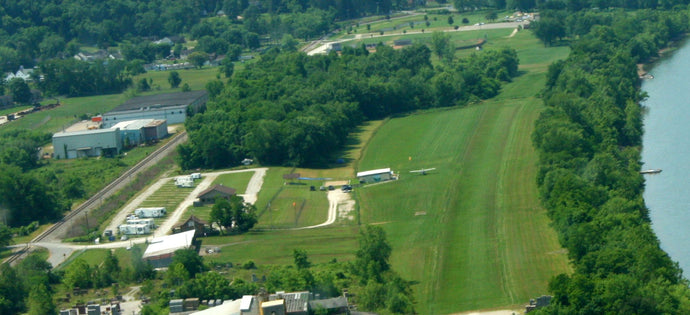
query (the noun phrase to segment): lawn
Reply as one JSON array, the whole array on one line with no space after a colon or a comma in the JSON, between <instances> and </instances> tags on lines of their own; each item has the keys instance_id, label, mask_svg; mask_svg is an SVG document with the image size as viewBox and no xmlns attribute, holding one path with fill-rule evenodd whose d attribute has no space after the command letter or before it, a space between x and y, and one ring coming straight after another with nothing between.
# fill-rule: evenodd
<instances>
[{"instance_id":1,"label":"lawn","mask_svg":"<svg viewBox=\"0 0 690 315\"><path fill-rule=\"evenodd\" d=\"M10 114L11 114L22 111L33 107L31 106L18 106L9 108L1 109L0 112L0 116L4 116Z\"/></svg>"},{"instance_id":2,"label":"lawn","mask_svg":"<svg viewBox=\"0 0 690 315\"><path fill-rule=\"evenodd\" d=\"M242 172L236 173L224 174L220 175L213 181L213 185L217 184L221 184L227 187L231 187L236 189L238 194L243 194L247 187L250 180L254 174L254 172Z\"/></svg>"}]
</instances>

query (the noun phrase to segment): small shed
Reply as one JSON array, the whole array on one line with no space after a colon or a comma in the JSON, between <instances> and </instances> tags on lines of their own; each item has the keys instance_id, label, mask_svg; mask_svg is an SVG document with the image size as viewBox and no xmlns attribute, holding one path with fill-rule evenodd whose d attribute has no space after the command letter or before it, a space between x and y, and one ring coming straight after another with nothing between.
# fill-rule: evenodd
<instances>
[{"instance_id":1,"label":"small shed","mask_svg":"<svg viewBox=\"0 0 690 315\"><path fill-rule=\"evenodd\" d=\"M363 183L372 183L390 180L394 178L392 172L390 168L382 168L384 169L379 169L360 172L356 175L359 181Z\"/></svg>"},{"instance_id":2,"label":"small shed","mask_svg":"<svg viewBox=\"0 0 690 315\"><path fill-rule=\"evenodd\" d=\"M221 184L217 184L201 192L197 197L202 203L214 203L217 198L222 198L228 200L230 199L230 197L236 194L236 189L224 186Z\"/></svg>"},{"instance_id":3,"label":"small shed","mask_svg":"<svg viewBox=\"0 0 690 315\"><path fill-rule=\"evenodd\" d=\"M340 296L334 298L315 300L309 301L309 305L310 309L315 310L320 309L324 309L330 314L346 314L348 310L348 299L344 296Z\"/></svg>"},{"instance_id":4,"label":"small shed","mask_svg":"<svg viewBox=\"0 0 690 315\"><path fill-rule=\"evenodd\" d=\"M134 213L137 216L141 218L159 218L165 216L167 212L166 213L166 208L162 207L150 207L148 208L137 208Z\"/></svg>"},{"instance_id":5,"label":"small shed","mask_svg":"<svg viewBox=\"0 0 690 315\"><path fill-rule=\"evenodd\" d=\"M193 230L195 231L194 236L199 237L204 236L211 232L211 227L210 223L195 216L191 215L188 219L181 223L173 227L173 232L178 233Z\"/></svg>"}]
</instances>

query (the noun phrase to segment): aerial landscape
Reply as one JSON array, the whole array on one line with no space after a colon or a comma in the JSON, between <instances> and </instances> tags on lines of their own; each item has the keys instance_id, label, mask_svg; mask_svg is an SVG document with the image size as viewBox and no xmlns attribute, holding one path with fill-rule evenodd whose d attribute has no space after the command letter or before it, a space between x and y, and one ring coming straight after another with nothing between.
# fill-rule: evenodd
<instances>
[{"instance_id":1,"label":"aerial landscape","mask_svg":"<svg viewBox=\"0 0 690 315\"><path fill-rule=\"evenodd\" d=\"M650 194L669 174L663 151L649 159L646 128L664 128L646 118L659 101L654 83L662 79L664 63L687 56L684 38L690 29L690 0L630 1L560 0L425 0L264 0L34 1L2 0L0 7L0 285L0 314L525 314L690 314L690 284L682 272L688 261L666 240L671 237L657 211L671 212Z\"/></svg>"}]
</instances>

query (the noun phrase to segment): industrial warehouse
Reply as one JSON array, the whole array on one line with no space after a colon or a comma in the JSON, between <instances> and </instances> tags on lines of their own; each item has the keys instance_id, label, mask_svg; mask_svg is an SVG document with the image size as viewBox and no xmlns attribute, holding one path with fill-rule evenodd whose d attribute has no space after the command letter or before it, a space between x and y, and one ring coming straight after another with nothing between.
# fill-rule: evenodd
<instances>
[{"instance_id":1,"label":"industrial warehouse","mask_svg":"<svg viewBox=\"0 0 690 315\"><path fill-rule=\"evenodd\" d=\"M149 119L166 120L168 124L175 124L184 123L188 113L195 113L208 101L208 94L205 90L199 91L180 92L136 97L129 100L107 113L102 115L103 128L110 128L122 121L145 119Z\"/></svg>"}]
</instances>

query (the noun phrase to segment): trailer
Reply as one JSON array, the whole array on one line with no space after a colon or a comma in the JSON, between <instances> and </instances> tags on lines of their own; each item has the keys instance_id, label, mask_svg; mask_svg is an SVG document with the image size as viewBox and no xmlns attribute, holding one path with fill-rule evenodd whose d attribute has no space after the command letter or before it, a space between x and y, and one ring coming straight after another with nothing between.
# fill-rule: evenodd
<instances>
[{"instance_id":1,"label":"trailer","mask_svg":"<svg viewBox=\"0 0 690 315\"><path fill-rule=\"evenodd\" d=\"M120 234L127 235L139 235L148 234L151 232L150 227L146 224L123 224L118 227Z\"/></svg>"},{"instance_id":2,"label":"trailer","mask_svg":"<svg viewBox=\"0 0 690 315\"><path fill-rule=\"evenodd\" d=\"M190 174L190 177L194 180L199 179L203 178L202 177L201 173L194 173Z\"/></svg>"},{"instance_id":3,"label":"trailer","mask_svg":"<svg viewBox=\"0 0 690 315\"><path fill-rule=\"evenodd\" d=\"M163 207L153 207L149 208L137 208L134 213L137 217L142 218L158 218L162 217L166 215L166 209Z\"/></svg>"},{"instance_id":4,"label":"trailer","mask_svg":"<svg viewBox=\"0 0 690 315\"><path fill-rule=\"evenodd\" d=\"M151 229L155 229L155 225L154 220L153 218L147 218L143 219L130 219L126 220L126 223L132 225L142 224L146 224Z\"/></svg>"},{"instance_id":5,"label":"trailer","mask_svg":"<svg viewBox=\"0 0 690 315\"><path fill-rule=\"evenodd\" d=\"M192 177L190 176L180 176L175 178L175 185L180 188L190 188L194 187L194 181Z\"/></svg>"}]
</instances>

